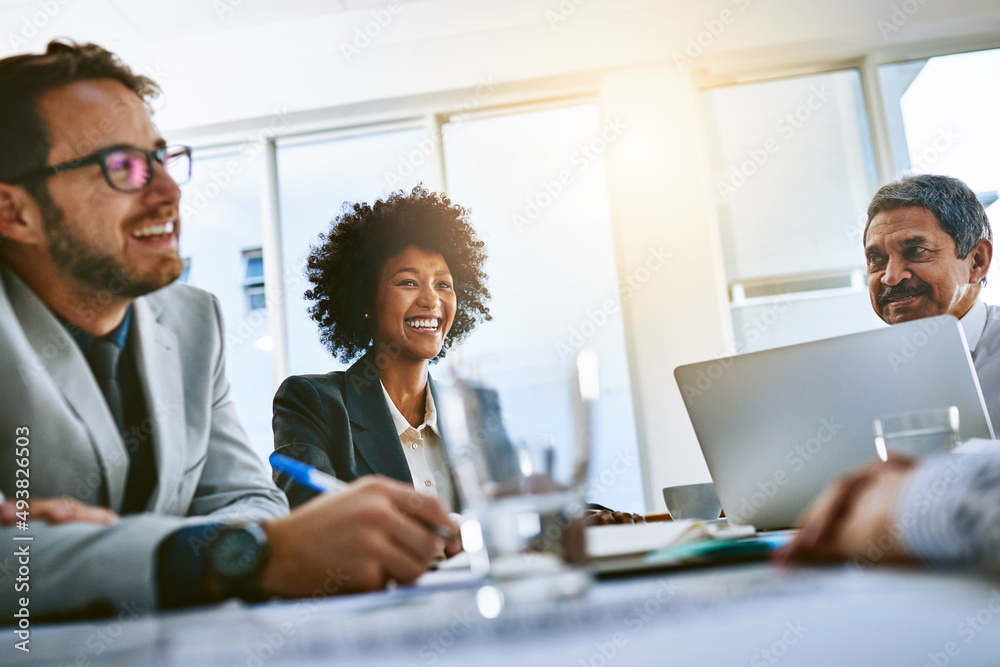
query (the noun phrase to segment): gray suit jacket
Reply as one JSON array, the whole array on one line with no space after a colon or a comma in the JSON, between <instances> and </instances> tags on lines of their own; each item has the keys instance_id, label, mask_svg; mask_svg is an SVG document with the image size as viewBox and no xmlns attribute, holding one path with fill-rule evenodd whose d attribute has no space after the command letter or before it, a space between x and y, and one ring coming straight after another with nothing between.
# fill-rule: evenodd
<instances>
[{"instance_id":1,"label":"gray suit jacket","mask_svg":"<svg viewBox=\"0 0 1000 667\"><path fill-rule=\"evenodd\" d=\"M972 352L972 356L992 424L998 438L1000 438L1000 306L987 305L987 322L978 344Z\"/></svg>"},{"instance_id":2,"label":"gray suit jacket","mask_svg":"<svg viewBox=\"0 0 1000 667\"><path fill-rule=\"evenodd\" d=\"M266 466L250 447L229 396L229 384L224 371L221 318L213 295L183 284L174 284L135 301L136 363L149 414L148 431L154 445L158 483L145 513L129 515L111 527L82 524L50 526L33 519L27 532L8 527L0 532L5 544L30 544L31 562L30 591L15 593L12 579L18 568L0 568L0 612L9 618L19 597L29 597L32 616L109 603L115 607L127 602L147 609L157 606L154 559L159 542L175 529L194 523L263 520L288 513L286 498L273 484ZM0 459L0 489L9 500L17 497L18 466L13 449L16 434L28 433L28 489L32 498L67 496L119 510L122 504L129 459L120 433L85 359L71 335L15 273L0 264L0 375L3 385L0 407L0 436L7 445ZM33 537L32 542L13 542L14 535Z\"/></svg>"}]
</instances>

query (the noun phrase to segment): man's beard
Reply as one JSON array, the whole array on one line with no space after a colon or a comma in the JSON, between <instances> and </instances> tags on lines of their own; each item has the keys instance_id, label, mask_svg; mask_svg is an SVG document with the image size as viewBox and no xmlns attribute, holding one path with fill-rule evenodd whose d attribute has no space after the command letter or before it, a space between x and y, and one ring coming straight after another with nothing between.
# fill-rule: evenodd
<instances>
[{"instance_id":1,"label":"man's beard","mask_svg":"<svg viewBox=\"0 0 1000 667\"><path fill-rule=\"evenodd\" d=\"M174 281L180 276L183 266L178 256L176 266L158 280L142 279L130 274L115 258L91 250L85 241L74 236L64 225L64 212L50 199L47 188L43 187L33 194L40 207L45 226L50 257L62 273L91 288L106 293L111 297L137 298L157 290Z\"/></svg>"}]
</instances>

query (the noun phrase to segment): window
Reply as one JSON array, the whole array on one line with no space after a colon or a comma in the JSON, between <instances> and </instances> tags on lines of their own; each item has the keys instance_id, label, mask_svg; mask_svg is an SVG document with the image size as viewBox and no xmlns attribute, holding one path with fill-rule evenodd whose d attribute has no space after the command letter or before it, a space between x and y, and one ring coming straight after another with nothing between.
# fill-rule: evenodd
<instances>
[{"instance_id":1,"label":"window","mask_svg":"<svg viewBox=\"0 0 1000 667\"><path fill-rule=\"evenodd\" d=\"M183 267L182 272L178 279L180 282L187 283L189 277L191 266L191 257L182 257Z\"/></svg>"},{"instance_id":2,"label":"window","mask_svg":"<svg viewBox=\"0 0 1000 667\"><path fill-rule=\"evenodd\" d=\"M266 296L264 286L264 273L262 252L261 248L243 250L243 255L245 268L243 285L247 299L248 311L266 309Z\"/></svg>"},{"instance_id":3,"label":"window","mask_svg":"<svg viewBox=\"0 0 1000 667\"><path fill-rule=\"evenodd\" d=\"M874 328L880 324L868 301L859 221L878 182L859 71L850 70L709 89L700 95L710 134L712 171L737 352L747 352Z\"/></svg>"},{"instance_id":4,"label":"window","mask_svg":"<svg viewBox=\"0 0 1000 667\"><path fill-rule=\"evenodd\" d=\"M1000 49L950 55L886 65L879 68L879 81L883 97L896 176L905 173L938 173L961 179L975 191L984 205L996 235L1000 222L1000 207L997 203L1000 186L1000 164L995 151L1000 144L1000 127L996 120L996 111L1000 106ZM994 261L982 299L992 303L1000 303L1000 263Z\"/></svg>"}]
</instances>

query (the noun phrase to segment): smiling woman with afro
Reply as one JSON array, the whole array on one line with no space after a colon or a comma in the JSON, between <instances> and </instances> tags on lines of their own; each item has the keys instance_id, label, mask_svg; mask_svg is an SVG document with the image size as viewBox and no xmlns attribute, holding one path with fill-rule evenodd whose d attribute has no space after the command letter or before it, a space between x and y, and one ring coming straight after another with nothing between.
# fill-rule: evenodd
<instances>
[{"instance_id":1,"label":"smiling woman with afro","mask_svg":"<svg viewBox=\"0 0 1000 667\"><path fill-rule=\"evenodd\" d=\"M440 446L434 384L428 373L429 362L442 357L453 344L464 339L480 322L492 319L487 304L490 297L483 268L487 251L470 223L468 210L453 204L446 196L417 187L409 193L397 192L375 202L347 204L309 253L306 274L313 287L305 293L312 305L308 311L319 326L321 340L333 356L347 363L361 356L349 369L321 375L292 376L285 380L275 396L273 424L276 450L347 481L369 474L381 474L414 485L420 491L436 497L448 508L455 509L454 490ZM317 494L278 474L276 480L294 507Z\"/></svg>"}]
</instances>

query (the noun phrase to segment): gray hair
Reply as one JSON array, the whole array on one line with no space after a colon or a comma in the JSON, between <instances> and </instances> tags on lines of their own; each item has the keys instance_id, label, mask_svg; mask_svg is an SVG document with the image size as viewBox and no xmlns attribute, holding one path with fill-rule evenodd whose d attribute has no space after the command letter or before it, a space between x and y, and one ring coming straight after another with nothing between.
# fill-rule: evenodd
<instances>
[{"instance_id":1,"label":"gray hair","mask_svg":"<svg viewBox=\"0 0 1000 667\"><path fill-rule=\"evenodd\" d=\"M867 232L874 217L880 212L915 206L924 208L934 214L943 230L955 241L957 258L964 259L983 238L992 241L991 225L984 208L973 191L961 180L946 176L929 174L907 176L881 187L874 196L868 208L868 220L864 231L863 240L867 238Z\"/></svg>"}]
</instances>

